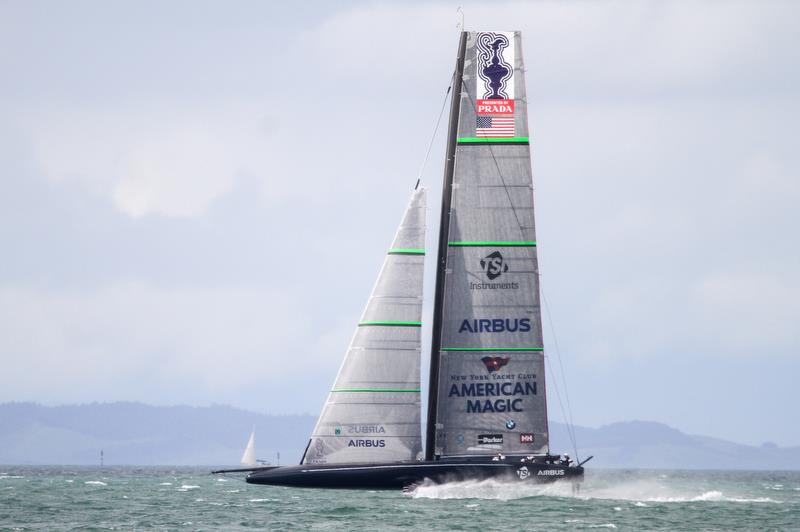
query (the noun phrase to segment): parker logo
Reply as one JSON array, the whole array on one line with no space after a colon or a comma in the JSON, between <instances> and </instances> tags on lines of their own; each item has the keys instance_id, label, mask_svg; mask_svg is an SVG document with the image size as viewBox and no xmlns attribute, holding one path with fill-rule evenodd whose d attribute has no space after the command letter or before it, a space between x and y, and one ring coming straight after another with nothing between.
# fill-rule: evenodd
<instances>
[{"instance_id":1,"label":"parker logo","mask_svg":"<svg viewBox=\"0 0 800 532\"><path fill-rule=\"evenodd\" d=\"M481 359L489 373L492 373L498 371L510 361L510 357L492 357L486 356Z\"/></svg>"},{"instance_id":2,"label":"parker logo","mask_svg":"<svg viewBox=\"0 0 800 532\"><path fill-rule=\"evenodd\" d=\"M521 433L520 436L520 443L523 444L530 443L534 443L534 434L530 433Z\"/></svg>"},{"instance_id":3,"label":"parker logo","mask_svg":"<svg viewBox=\"0 0 800 532\"><path fill-rule=\"evenodd\" d=\"M479 261L480 265L489 280L493 280L499 277L509 269L508 264L506 264L502 255L499 251L495 251Z\"/></svg>"},{"instance_id":4,"label":"parker logo","mask_svg":"<svg viewBox=\"0 0 800 532\"><path fill-rule=\"evenodd\" d=\"M478 435L477 442L481 445L494 445L503 444L503 434L482 434Z\"/></svg>"}]
</instances>

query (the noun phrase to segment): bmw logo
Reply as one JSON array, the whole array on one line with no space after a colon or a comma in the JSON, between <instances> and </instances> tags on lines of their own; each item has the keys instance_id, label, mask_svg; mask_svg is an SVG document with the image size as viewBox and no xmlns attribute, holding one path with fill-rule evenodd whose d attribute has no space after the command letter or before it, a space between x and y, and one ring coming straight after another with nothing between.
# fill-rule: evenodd
<instances>
[{"instance_id":1,"label":"bmw logo","mask_svg":"<svg viewBox=\"0 0 800 532\"><path fill-rule=\"evenodd\" d=\"M465 440L464 435L460 434L459 434L456 439L458 444L463 444Z\"/></svg>"},{"instance_id":2,"label":"bmw logo","mask_svg":"<svg viewBox=\"0 0 800 532\"><path fill-rule=\"evenodd\" d=\"M505 425L507 429L511 430L515 428L516 425L515 421L511 420L508 420Z\"/></svg>"}]
</instances>

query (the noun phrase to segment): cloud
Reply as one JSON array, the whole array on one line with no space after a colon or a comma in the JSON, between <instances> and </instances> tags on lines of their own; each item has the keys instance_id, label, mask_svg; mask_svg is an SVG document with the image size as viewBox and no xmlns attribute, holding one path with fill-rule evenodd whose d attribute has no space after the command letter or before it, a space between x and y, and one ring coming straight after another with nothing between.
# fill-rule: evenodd
<instances>
[{"instance_id":1,"label":"cloud","mask_svg":"<svg viewBox=\"0 0 800 532\"><path fill-rule=\"evenodd\" d=\"M702 325L693 327L685 341L708 353L724 357L732 355L757 357L796 356L796 349L800 342L800 330L797 326L797 318L800 314L800 286L792 281L796 272L734 272L728 271L709 275L690 287L689 317L694 324Z\"/></svg>"},{"instance_id":2,"label":"cloud","mask_svg":"<svg viewBox=\"0 0 800 532\"><path fill-rule=\"evenodd\" d=\"M114 7L95 20L79 9L75 25L52 24L47 39L36 40L18 30L12 61L0 60L13 84L0 87L0 158L27 172L31 152L36 186L7 188L33 191L23 202L34 208L5 209L3 240L13 278L0 279L0 349L11 367L6 397L63 401L122 398L181 402L226 401L263 410L270 405L315 412L333 377L419 167L454 64L456 4L355 4L310 16L288 8L291 30L265 25L249 14L226 10L223 34L213 12L196 12L196 24L186 25L180 11L141 41L142 20L115 26ZM643 398L651 385L673 386L658 373L692 364L698 380L687 397L736 401L735 390L711 386L721 360L735 360L737 372L758 370L768 356L773 367L791 368L800 340L794 330L800 296L793 287L799 261L795 240L800 192L795 128L800 115L796 3L786 2L542 2L465 3L467 28L522 29L527 76L542 279L567 363L593 369L579 392L597 416L625 417L633 403L644 411L658 411L662 402L608 396L608 379L640 383ZM441 131L428 166L430 205L436 206L444 150ZM97 50L97 38L110 35L115 46ZM73 28L90 23L103 33L81 33ZM25 376L48 367L35 382ZM285 404L287 390L299 403Z\"/></svg>"},{"instance_id":3,"label":"cloud","mask_svg":"<svg viewBox=\"0 0 800 532\"><path fill-rule=\"evenodd\" d=\"M170 217L192 217L202 215L213 201L227 193L242 173L263 173L269 148L265 133L260 128L258 113L238 108L216 110L191 108L165 109L165 104L152 104L133 109L61 109L41 110L26 117L23 125L33 142L35 156L44 175L53 182L73 184L84 187L95 194L108 197L120 211L134 218L155 214Z\"/></svg>"},{"instance_id":4,"label":"cloud","mask_svg":"<svg viewBox=\"0 0 800 532\"><path fill-rule=\"evenodd\" d=\"M229 398L265 410L275 388L318 382L304 400L296 401L295 411L315 410L342 356L357 316L349 316L346 327L335 321L316 335L300 300L290 291L282 291L277 287L167 288L137 281L118 281L91 291L55 291L32 287L0 287L0 352L5 353L3 397L20 400L89 401L99 398L148 400L158 402L206 402L209 396L219 402Z\"/></svg>"}]
</instances>

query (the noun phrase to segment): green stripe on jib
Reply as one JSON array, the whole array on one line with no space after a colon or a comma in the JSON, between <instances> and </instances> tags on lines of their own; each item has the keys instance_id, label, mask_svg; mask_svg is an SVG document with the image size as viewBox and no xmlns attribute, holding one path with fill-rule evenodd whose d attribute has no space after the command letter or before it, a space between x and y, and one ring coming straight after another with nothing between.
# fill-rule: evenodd
<instances>
[{"instance_id":1,"label":"green stripe on jib","mask_svg":"<svg viewBox=\"0 0 800 532\"><path fill-rule=\"evenodd\" d=\"M520 347L506 348L484 347L444 347L440 349L443 351L532 351L534 352L539 351L543 351L543 347Z\"/></svg>"},{"instance_id":2,"label":"green stripe on jib","mask_svg":"<svg viewBox=\"0 0 800 532\"><path fill-rule=\"evenodd\" d=\"M419 393L421 389L405 389L383 388L346 388L342 389L334 389L330 391L333 393Z\"/></svg>"},{"instance_id":3,"label":"green stripe on jib","mask_svg":"<svg viewBox=\"0 0 800 532\"><path fill-rule=\"evenodd\" d=\"M388 254L412 255L425 255L425 249L405 248L394 248L389 250Z\"/></svg>"},{"instance_id":4,"label":"green stripe on jib","mask_svg":"<svg viewBox=\"0 0 800 532\"><path fill-rule=\"evenodd\" d=\"M480 246L485 247L536 247L537 243L534 241L522 242L500 241L454 241L447 244L450 246L454 246L467 247L471 246L478 247Z\"/></svg>"},{"instance_id":5,"label":"green stripe on jib","mask_svg":"<svg viewBox=\"0 0 800 532\"><path fill-rule=\"evenodd\" d=\"M499 138L458 138L457 141L460 144L470 144L503 143L529 143L529 137L507 137L503 138L501 137Z\"/></svg>"},{"instance_id":6,"label":"green stripe on jib","mask_svg":"<svg viewBox=\"0 0 800 532\"><path fill-rule=\"evenodd\" d=\"M359 323L358 326L393 326L416 327L421 327L421 322L399 321L365 321Z\"/></svg>"}]
</instances>

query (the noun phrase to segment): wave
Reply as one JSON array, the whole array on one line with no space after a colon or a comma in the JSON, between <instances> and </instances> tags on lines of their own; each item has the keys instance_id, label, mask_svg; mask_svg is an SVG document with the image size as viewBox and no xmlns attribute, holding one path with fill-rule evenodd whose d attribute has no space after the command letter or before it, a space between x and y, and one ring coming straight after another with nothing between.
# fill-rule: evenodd
<instances>
[{"instance_id":1,"label":"wave","mask_svg":"<svg viewBox=\"0 0 800 532\"><path fill-rule=\"evenodd\" d=\"M658 481L643 479L643 480L623 482L600 487L586 486L580 493L580 498L619 500L634 502L636 506L648 503L718 502L753 503L774 503L778 504L782 502L768 497L749 497L738 495L726 494L719 489L694 490L684 486L670 486Z\"/></svg>"},{"instance_id":2,"label":"wave","mask_svg":"<svg viewBox=\"0 0 800 532\"><path fill-rule=\"evenodd\" d=\"M87 485L106 486L107 486L107 483L100 481L85 481L84 484Z\"/></svg>"},{"instance_id":3,"label":"wave","mask_svg":"<svg viewBox=\"0 0 800 532\"><path fill-rule=\"evenodd\" d=\"M414 498L447 499L483 499L506 500L542 496L565 497L572 496L572 482L556 482L544 484L528 483L520 483L516 481L507 482L490 479L479 481L457 481L440 484L427 480L406 491L406 494Z\"/></svg>"},{"instance_id":4,"label":"wave","mask_svg":"<svg viewBox=\"0 0 800 532\"><path fill-rule=\"evenodd\" d=\"M458 481L440 484L436 484L428 480L408 490L405 494L414 498L443 499L475 499L508 500L532 497L567 497L585 500L615 500L628 501L639 507L644 507L651 503L718 502L745 503L768 503L781 504L781 502L767 497L750 497L726 494L719 490L694 491L688 488L680 488L676 486L667 486L657 480L647 480L629 481L599 486L584 482L577 491L571 481L558 481L546 484L522 483L515 481L501 481L489 479L481 481Z\"/></svg>"}]
</instances>

